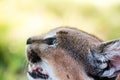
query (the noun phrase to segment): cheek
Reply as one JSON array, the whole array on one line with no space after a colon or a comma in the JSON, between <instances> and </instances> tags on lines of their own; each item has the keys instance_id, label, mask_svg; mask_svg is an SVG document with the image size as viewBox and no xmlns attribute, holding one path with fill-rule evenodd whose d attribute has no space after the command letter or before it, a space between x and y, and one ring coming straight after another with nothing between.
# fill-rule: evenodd
<instances>
[{"instance_id":1,"label":"cheek","mask_svg":"<svg viewBox=\"0 0 120 80\"><path fill-rule=\"evenodd\" d=\"M43 50L47 48L49 46L46 44L40 44L39 47L39 49Z\"/></svg>"},{"instance_id":2,"label":"cheek","mask_svg":"<svg viewBox=\"0 0 120 80\"><path fill-rule=\"evenodd\" d=\"M48 45L44 44L41 44L41 46L40 44L38 48L41 53L47 53L48 51L48 47L49 49Z\"/></svg>"}]
</instances>

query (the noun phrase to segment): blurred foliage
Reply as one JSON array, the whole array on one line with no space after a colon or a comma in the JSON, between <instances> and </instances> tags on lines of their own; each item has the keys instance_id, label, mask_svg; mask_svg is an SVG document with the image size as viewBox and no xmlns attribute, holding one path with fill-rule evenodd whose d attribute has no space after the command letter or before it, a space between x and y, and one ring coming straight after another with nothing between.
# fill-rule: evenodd
<instances>
[{"instance_id":1,"label":"blurred foliage","mask_svg":"<svg viewBox=\"0 0 120 80\"><path fill-rule=\"evenodd\" d=\"M0 56L1 54L0 59L0 80L14 80L12 79L17 80L22 80L17 78L19 77L18 75L20 74L24 74L24 71L23 71L25 67L25 59L22 53L26 52L24 51L23 42L24 41L20 42L16 41L14 42L9 39L7 35L8 35L8 33L11 28L10 29L8 24L8 26L5 24L6 25L0 24L0 37L1 35L0 42Z\"/></svg>"},{"instance_id":2,"label":"blurred foliage","mask_svg":"<svg viewBox=\"0 0 120 80\"><path fill-rule=\"evenodd\" d=\"M30 0L0 0L0 51L0 80L27 80L26 75L26 67L27 63L25 55L25 45L26 39L30 36L44 33L56 27L63 26L69 26L78 28L93 34L105 40L113 39L118 38L120 37L120 3L116 0L109 1L99 0L89 0L91 1L83 0L85 1L79 0Z\"/></svg>"}]
</instances>

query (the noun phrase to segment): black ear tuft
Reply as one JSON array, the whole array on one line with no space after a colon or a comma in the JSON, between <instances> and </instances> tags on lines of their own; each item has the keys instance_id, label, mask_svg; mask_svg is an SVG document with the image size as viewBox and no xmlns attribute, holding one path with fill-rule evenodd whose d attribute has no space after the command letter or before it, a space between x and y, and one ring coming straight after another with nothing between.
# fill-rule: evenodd
<instances>
[{"instance_id":1,"label":"black ear tuft","mask_svg":"<svg viewBox=\"0 0 120 80\"><path fill-rule=\"evenodd\" d=\"M120 39L116 39L118 40L113 40L105 42L104 42L100 44L96 47L98 49L96 50L100 52L98 53L106 53L106 50L110 50L110 48L114 48L114 50L117 46L120 47Z\"/></svg>"}]
</instances>

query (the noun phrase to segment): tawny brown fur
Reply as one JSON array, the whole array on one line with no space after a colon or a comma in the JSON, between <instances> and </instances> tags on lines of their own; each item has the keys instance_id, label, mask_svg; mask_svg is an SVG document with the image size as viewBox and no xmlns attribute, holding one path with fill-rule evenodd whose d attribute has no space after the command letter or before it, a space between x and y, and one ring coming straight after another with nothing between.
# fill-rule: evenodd
<instances>
[{"instance_id":1,"label":"tawny brown fur","mask_svg":"<svg viewBox=\"0 0 120 80\"><path fill-rule=\"evenodd\" d=\"M34 50L37 54L37 55L43 59L44 59L51 65L54 70L54 72L59 79L62 80L94 80L88 76L86 72L90 72L90 73L94 72L94 70L91 66L87 61L87 57L86 56L88 53L89 49L93 47L102 42L100 39L92 35L82 31L72 28L67 28L63 27L65 28L58 28L53 30L48 33L47 34L50 34L52 32L56 32L56 38L58 43L56 47L47 46L47 45L43 43L44 41L44 36L46 36L46 34L45 35L32 37L31 38L33 42L30 46L29 48ZM27 56L29 61L29 54L30 56L29 49L28 48L28 52ZM97 80L101 80L103 79L99 79Z\"/></svg>"}]
</instances>

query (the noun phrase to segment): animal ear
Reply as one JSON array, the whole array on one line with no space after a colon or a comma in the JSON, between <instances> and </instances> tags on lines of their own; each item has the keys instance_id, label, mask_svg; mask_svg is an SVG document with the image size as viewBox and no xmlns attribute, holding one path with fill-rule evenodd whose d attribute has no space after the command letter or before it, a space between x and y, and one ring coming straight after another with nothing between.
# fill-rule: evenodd
<instances>
[{"instance_id":1,"label":"animal ear","mask_svg":"<svg viewBox=\"0 0 120 80\"><path fill-rule=\"evenodd\" d=\"M99 68L103 67L103 70L101 76L104 77L113 77L117 76L118 73L120 73L120 39L116 39L118 40L107 41L109 42L104 42L99 44L95 47L92 49L91 48L91 52L96 53L94 55L95 59L98 61L97 65L100 61L101 63L101 65L97 67L101 67Z\"/></svg>"}]
</instances>

